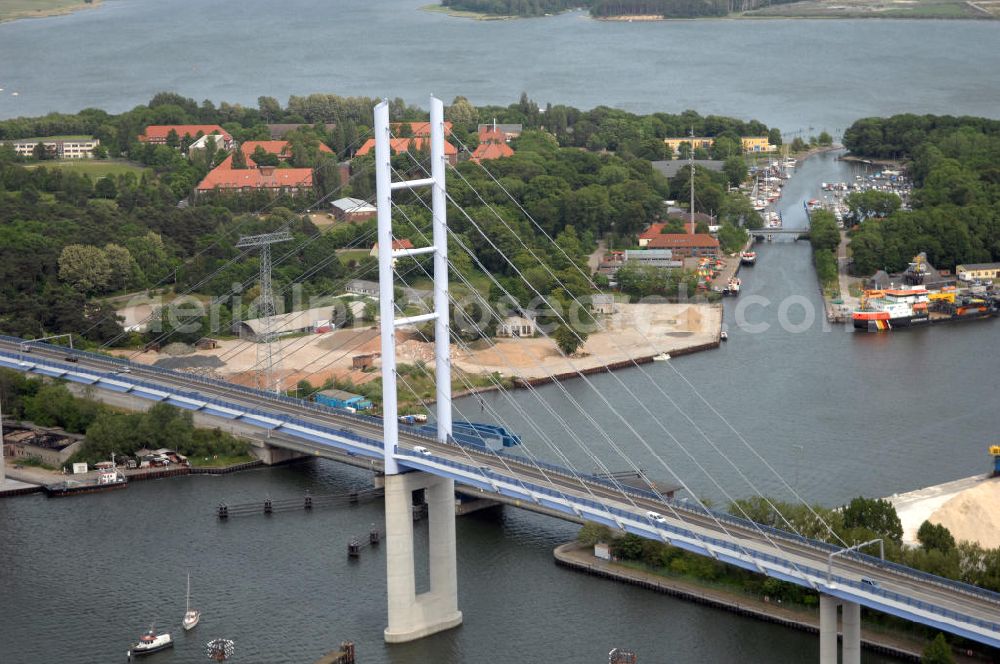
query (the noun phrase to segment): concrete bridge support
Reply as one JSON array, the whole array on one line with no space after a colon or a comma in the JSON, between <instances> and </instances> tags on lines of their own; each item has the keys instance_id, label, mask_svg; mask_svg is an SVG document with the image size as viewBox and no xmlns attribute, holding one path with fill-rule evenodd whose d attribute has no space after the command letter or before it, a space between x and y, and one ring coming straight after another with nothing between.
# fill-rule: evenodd
<instances>
[{"instance_id":1,"label":"concrete bridge support","mask_svg":"<svg viewBox=\"0 0 1000 664\"><path fill-rule=\"evenodd\" d=\"M820 664L838 664L838 606L842 609L843 653L842 664L860 664L860 646L861 642L860 617L860 605L824 594L820 594Z\"/></svg>"},{"instance_id":2,"label":"concrete bridge support","mask_svg":"<svg viewBox=\"0 0 1000 664\"><path fill-rule=\"evenodd\" d=\"M388 625L384 632L385 642L392 643L412 641L460 625L463 615L458 609L454 481L420 472L384 476L385 505L388 612ZM422 489L428 508L430 590L416 595L412 505L414 492Z\"/></svg>"}]
</instances>

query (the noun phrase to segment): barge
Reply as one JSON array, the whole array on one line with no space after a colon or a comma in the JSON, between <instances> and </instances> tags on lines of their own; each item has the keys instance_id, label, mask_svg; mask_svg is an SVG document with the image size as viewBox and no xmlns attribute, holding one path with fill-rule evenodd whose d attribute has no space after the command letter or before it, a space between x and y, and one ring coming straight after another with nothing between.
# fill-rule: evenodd
<instances>
[{"instance_id":1,"label":"barge","mask_svg":"<svg viewBox=\"0 0 1000 664\"><path fill-rule=\"evenodd\" d=\"M101 492L127 488L127 480L122 472L117 470L107 470L99 473L96 478L84 480L69 480L52 485L45 486L44 490L49 497L62 497L81 494Z\"/></svg>"}]
</instances>

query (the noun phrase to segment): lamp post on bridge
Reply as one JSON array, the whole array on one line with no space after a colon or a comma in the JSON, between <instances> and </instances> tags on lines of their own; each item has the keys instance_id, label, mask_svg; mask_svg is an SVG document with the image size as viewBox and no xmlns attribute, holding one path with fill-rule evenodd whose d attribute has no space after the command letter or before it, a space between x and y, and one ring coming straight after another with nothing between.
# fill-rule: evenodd
<instances>
[{"instance_id":1,"label":"lamp post on bridge","mask_svg":"<svg viewBox=\"0 0 1000 664\"><path fill-rule=\"evenodd\" d=\"M866 546L877 543L880 545L880 558L884 561L884 542L882 538L877 538L865 542L853 545L849 547L832 552L828 555L827 586L831 585L832 575L832 561L835 556L842 556L849 552L854 551Z\"/></svg>"}]
</instances>

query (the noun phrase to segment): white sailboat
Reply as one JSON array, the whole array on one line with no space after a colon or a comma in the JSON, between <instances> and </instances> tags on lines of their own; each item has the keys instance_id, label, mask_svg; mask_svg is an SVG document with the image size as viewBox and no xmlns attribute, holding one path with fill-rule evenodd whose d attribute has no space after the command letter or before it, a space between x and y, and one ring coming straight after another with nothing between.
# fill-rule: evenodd
<instances>
[{"instance_id":1,"label":"white sailboat","mask_svg":"<svg viewBox=\"0 0 1000 664\"><path fill-rule=\"evenodd\" d=\"M199 623L201 612L197 610L192 610L190 606L190 575L188 572L187 579L186 610L182 623L184 630L189 630L195 627Z\"/></svg>"}]
</instances>

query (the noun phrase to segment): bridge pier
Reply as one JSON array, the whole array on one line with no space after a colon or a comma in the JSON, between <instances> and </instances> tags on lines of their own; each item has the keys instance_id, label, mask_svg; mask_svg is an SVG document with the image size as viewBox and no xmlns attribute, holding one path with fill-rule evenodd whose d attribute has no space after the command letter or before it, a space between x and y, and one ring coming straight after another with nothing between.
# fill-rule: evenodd
<instances>
[{"instance_id":1,"label":"bridge pier","mask_svg":"<svg viewBox=\"0 0 1000 664\"><path fill-rule=\"evenodd\" d=\"M838 664L838 607L842 608L843 640L843 664L860 664L860 639L861 635L860 624L860 605L821 593L820 598L820 664Z\"/></svg>"},{"instance_id":2,"label":"bridge pier","mask_svg":"<svg viewBox=\"0 0 1000 664\"><path fill-rule=\"evenodd\" d=\"M421 472L385 475L385 504L388 624L383 634L387 643L407 642L458 626L462 621L462 613L458 609L454 481ZM413 492L423 489L428 509L430 589L426 592L416 595L412 507Z\"/></svg>"}]
</instances>

